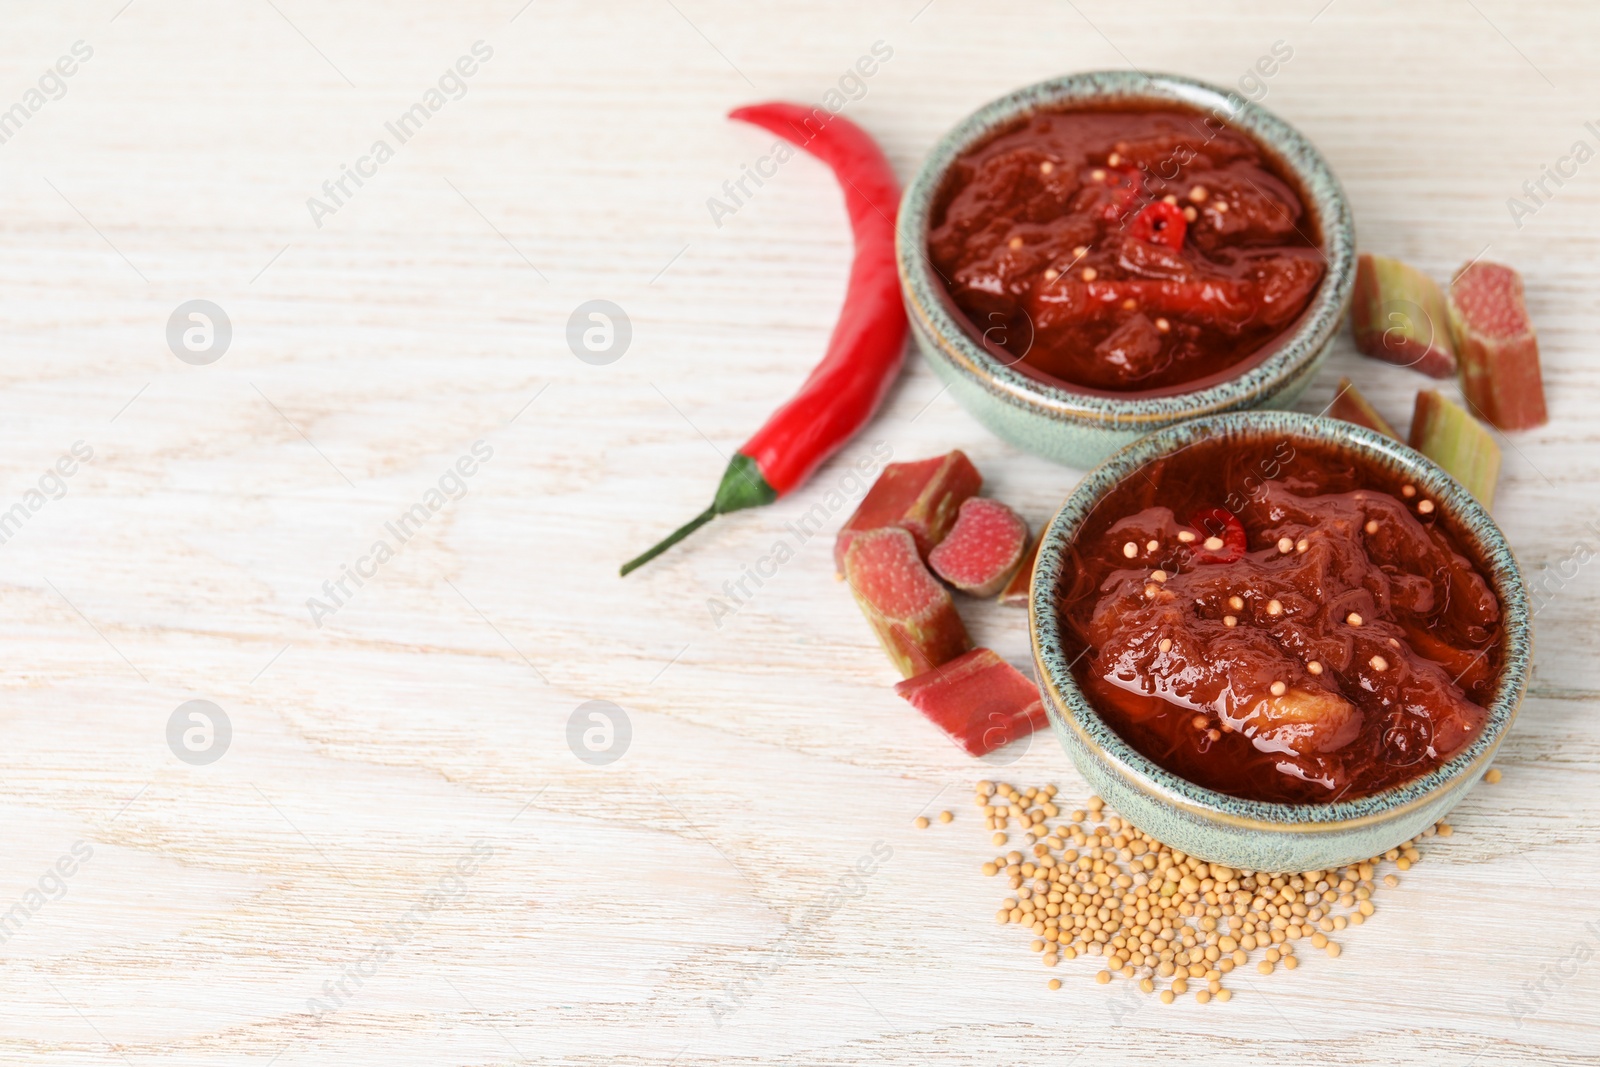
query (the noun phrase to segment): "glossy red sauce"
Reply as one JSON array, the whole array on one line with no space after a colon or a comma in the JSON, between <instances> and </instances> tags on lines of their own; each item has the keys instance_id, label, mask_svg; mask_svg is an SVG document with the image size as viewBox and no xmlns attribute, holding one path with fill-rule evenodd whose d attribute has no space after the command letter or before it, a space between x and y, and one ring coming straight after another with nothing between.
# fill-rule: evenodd
<instances>
[{"instance_id":1,"label":"glossy red sauce","mask_svg":"<svg viewBox=\"0 0 1600 1067\"><path fill-rule=\"evenodd\" d=\"M1429 772L1470 744L1485 724L1501 656L1500 604L1459 536L1422 492L1331 448L1280 440L1210 440L1143 468L1102 501L1071 547L1060 595L1067 655L1091 704L1128 743L1162 767L1200 785L1246 799L1284 803L1329 802L1369 795Z\"/></svg>"},{"instance_id":2,"label":"glossy red sauce","mask_svg":"<svg viewBox=\"0 0 1600 1067\"><path fill-rule=\"evenodd\" d=\"M991 354L1073 386L1114 393L1156 391L1211 377L1265 355L1304 311L1323 276L1325 264L1314 236L1318 231L1297 188L1253 140L1198 112L1168 109L1042 112L958 158L949 171L932 219L928 250L953 299Z\"/></svg>"}]
</instances>

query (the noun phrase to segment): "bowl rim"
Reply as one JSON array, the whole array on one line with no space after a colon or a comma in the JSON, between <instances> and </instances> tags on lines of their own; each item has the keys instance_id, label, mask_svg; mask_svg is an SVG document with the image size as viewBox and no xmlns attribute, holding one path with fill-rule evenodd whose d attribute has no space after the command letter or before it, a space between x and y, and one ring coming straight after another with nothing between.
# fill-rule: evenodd
<instances>
[{"instance_id":1,"label":"bowl rim","mask_svg":"<svg viewBox=\"0 0 1600 1067\"><path fill-rule=\"evenodd\" d=\"M1485 768L1515 719L1526 688L1532 649L1532 631L1524 582L1514 556L1501 531L1478 502L1449 473L1403 443L1365 427L1322 416L1280 411L1252 411L1213 416L1185 422L1151 433L1115 453L1082 480L1043 531L1030 592L1030 637L1039 680L1052 719L1062 721L1111 771L1142 792L1185 812L1245 829L1318 833L1384 822L1432 802ZM1324 804L1287 804L1248 800L1202 787L1159 766L1123 740L1100 716L1080 690L1061 651L1060 625L1054 591L1066 557L1063 549L1110 490L1137 469L1205 437L1265 434L1348 447L1365 459L1406 472L1454 524L1481 557L1501 606L1505 651L1483 732L1465 750L1426 774L1364 797Z\"/></svg>"},{"instance_id":2,"label":"bowl rim","mask_svg":"<svg viewBox=\"0 0 1600 1067\"><path fill-rule=\"evenodd\" d=\"M1354 288L1355 244L1353 218L1348 200L1327 162L1307 138L1272 112L1232 91L1182 75L1125 71L1092 71L1067 75L1025 86L979 107L939 139L905 190L896 231L896 260L909 315L919 331L929 335L958 372L1010 402L1035 409L1057 420L1095 426L1150 429L1175 419L1245 408L1282 390L1308 371L1339 330ZM1247 134L1271 152L1293 176L1317 217L1327 273L1297 325L1277 338L1275 351L1238 373L1195 390L1130 396L1081 391L1028 374L995 358L979 345L953 313L943 281L938 277L925 251L932 207L948 168L963 152L1021 116L1037 110L1060 110L1065 105L1108 101L1169 103L1193 108Z\"/></svg>"}]
</instances>

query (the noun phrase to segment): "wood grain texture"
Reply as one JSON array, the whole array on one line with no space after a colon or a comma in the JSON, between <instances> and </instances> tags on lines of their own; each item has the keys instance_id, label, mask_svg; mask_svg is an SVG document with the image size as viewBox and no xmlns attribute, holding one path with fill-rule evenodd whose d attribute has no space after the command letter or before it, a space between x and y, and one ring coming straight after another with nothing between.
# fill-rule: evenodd
<instances>
[{"instance_id":1,"label":"wood grain texture","mask_svg":"<svg viewBox=\"0 0 1600 1067\"><path fill-rule=\"evenodd\" d=\"M80 440L94 455L0 547L0 722L0 916L43 889L0 947L0 1061L45 1064L579 1064L1100 1062L1593 1063L1600 915L1584 894L1600 872L1600 736L1596 565L1570 567L1538 616L1536 675L1494 788L1483 787L1337 959L1240 987L1231 1005L1133 1003L1071 964L1054 994L1023 936L992 921L1002 888L977 871L991 846L964 798L989 768L966 759L893 697L890 671L832 570L827 535L803 542L784 531L881 440L900 459L965 448L998 495L1041 524L1080 477L990 439L913 360L878 421L806 489L764 511L727 518L626 583L615 566L705 504L728 454L815 361L841 300L850 241L828 174L800 157L718 226L705 204L770 142L722 116L753 97L817 100L878 40L895 51L845 112L879 136L903 177L953 121L1011 87L1067 71L1135 65L1233 84L1279 39L1294 55L1265 85L1265 102L1319 143L1352 197L1362 245L1443 274L1480 252L1522 268L1542 340L1552 424L1509 441L1496 514L1531 575L1600 545L1599 162L1590 162L1517 228L1505 204L1599 120L1593 7L1571 2L1066 3L824 2L780 8L711 0L422 4L75 0L5 13L0 111L81 39L94 54L0 149L0 512ZM305 206L480 39L494 55L319 228ZM306 607L481 440L492 452L453 499L319 627ZM192 367L167 350L167 317L193 297L219 303L234 326L224 359ZM1358 359L1344 340L1302 408L1318 410L1343 372L1402 421L1422 379ZM622 305L634 330L623 359L591 367L566 348L567 316L597 297ZM191 698L223 707L234 735L221 760L191 767L167 748L168 717ZM632 742L616 763L591 767L568 748L568 719L590 699L625 708ZM1002 773L1080 796L1084 786L1046 735ZM719 625L707 605L785 537L797 553ZM976 638L1023 662L1022 616L982 606L967 613ZM830 894L874 847L893 852L836 908ZM319 1019L308 1004L342 980L349 996ZM49 874L79 841L93 852L69 877ZM956 822L917 832L913 817L949 805Z\"/></svg>"}]
</instances>

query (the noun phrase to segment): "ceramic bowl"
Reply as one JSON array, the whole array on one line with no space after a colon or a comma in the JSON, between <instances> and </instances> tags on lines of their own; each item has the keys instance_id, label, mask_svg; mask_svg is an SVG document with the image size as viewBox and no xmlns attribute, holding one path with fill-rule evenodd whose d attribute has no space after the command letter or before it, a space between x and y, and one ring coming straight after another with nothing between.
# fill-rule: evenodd
<instances>
[{"instance_id":1,"label":"ceramic bowl","mask_svg":"<svg viewBox=\"0 0 1600 1067\"><path fill-rule=\"evenodd\" d=\"M1343 421L1288 412L1260 411L1208 417L1153 433L1117 453L1082 481L1043 533L1031 589L1031 637L1041 688L1056 735L1090 786L1113 807L1143 830L1174 848L1237 869L1274 872L1319 870L1368 859L1420 834L1446 815L1482 776L1515 717L1525 689L1531 654L1531 629L1523 578L1499 528L1463 487L1433 462L1392 438ZM1131 747L1100 718L1077 684L1063 650L1056 592L1068 555L1065 551L1090 513L1112 488L1144 465L1200 439L1216 436L1283 438L1292 443L1328 442L1416 483L1458 530L1501 601L1506 651L1482 734L1466 749L1430 773L1376 794L1337 803L1291 805L1245 800L1206 789L1166 771Z\"/></svg>"},{"instance_id":2,"label":"ceramic bowl","mask_svg":"<svg viewBox=\"0 0 1600 1067\"><path fill-rule=\"evenodd\" d=\"M1309 384L1339 327L1350 300L1354 277L1355 243L1351 212L1340 185L1317 150L1300 133L1267 110L1231 92L1184 77L1121 71L1077 74L1026 87L984 106L945 135L936 145L906 191L900 210L897 244L898 269L916 344L957 400L994 433L1018 447L1068 465L1087 468L1145 433L1199 416L1265 406L1288 407ZM949 167L963 153L1035 111L1113 102L1183 105L1217 117L1265 147L1297 181L1318 227L1328 270L1309 307L1271 355L1253 365L1247 360L1237 375L1184 392L1130 398L1075 390L1068 385L1045 382L994 357L973 338L970 327L925 255L931 213Z\"/></svg>"}]
</instances>

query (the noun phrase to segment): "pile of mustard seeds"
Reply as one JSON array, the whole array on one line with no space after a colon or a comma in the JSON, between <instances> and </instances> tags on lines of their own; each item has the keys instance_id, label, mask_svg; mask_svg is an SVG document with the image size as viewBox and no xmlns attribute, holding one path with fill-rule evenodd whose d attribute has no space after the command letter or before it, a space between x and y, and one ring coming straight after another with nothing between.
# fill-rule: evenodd
<instances>
[{"instance_id":1,"label":"pile of mustard seeds","mask_svg":"<svg viewBox=\"0 0 1600 1067\"><path fill-rule=\"evenodd\" d=\"M1337 958L1341 946L1329 936L1364 923L1376 910L1371 899L1379 884L1392 888L1400 883L1395 873L1379 874L1383 863L1403 872L1419 861L1418 840L1452 834L1445 822L1379 857L1337 869L1281 875L1243 871L1209 863L1168 847L1119 817L1106 814L1102 799L1092 796L1083 810L1065 811L1055 803L1056 786L1018 790L1009 784L979 781L975 797L998 846L1006 843L1012 826L1025 835L1031 856L1014 850L983 864L984 875L1006 878L1013 893L997 912L997 921L1030 929L1033 947L1047 967L1088 955L1101 963L1094 980L1104 985L1121 976L1167 1004L1192 991L1199 1004L1233 998L1224 976L1252 962L1261 976L1299 967L1295 946L1306 943ZM1051 978L1049 988L1060 989L1060 979Z\"/></svg>"}]
</instances>

